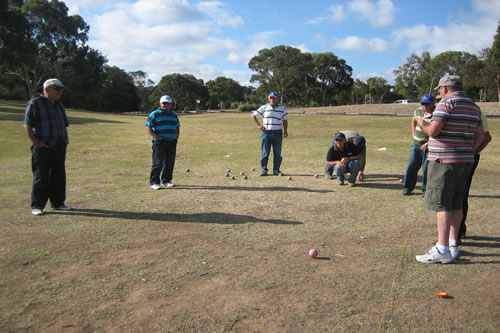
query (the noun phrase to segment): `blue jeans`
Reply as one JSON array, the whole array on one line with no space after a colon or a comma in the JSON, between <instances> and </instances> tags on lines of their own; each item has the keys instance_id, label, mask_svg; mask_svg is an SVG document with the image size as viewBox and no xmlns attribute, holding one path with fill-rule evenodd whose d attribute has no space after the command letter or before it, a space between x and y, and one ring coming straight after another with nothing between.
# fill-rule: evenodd
<instances>
[{"instance_id":1,"label":"blue jeans","mask_svg":"<svg viewBox=\"0 0 500 333\"><path fill-rule=\"evenodd\" d=\"M344 181L345 175L346 173L350 173L348 180L349 183L355 183L358 172L361 170L361 165L359 161L360 160L353 160L348 162L345 168L341 168L336 165L334 167L334 171L337 177L337 180L342 181Z\"/></svg>"},{"instance_id":2,"label":"blue jeans","mask_svg":"<svg viewBox=\"0 0 500 333\"><path fill-rule=\"evenodd\" d=\"M408 164L404 179L404 183L403 188L409 189L411 191L414 189L417 181L417 174L421 167L423 172L421 189L423 193L426 191L427 171L428 164L427 157L427 151L422 152L420 148L421 144L413 144L410 151L410 155Z\"/></svg>"},{"instance_id":3,"label":"blue jeans","mask_svg":"<svg viewBox=\"0 0 500 333\"><path fill-rule=\"evenodd\" d=\"M172 180L176 154L176 150L177 140L153 140L152 151L153 149L152 162L152 166L150 176L150 184L160 184L160 175L161 177L161 183L166 184Z\"/></svg>"},{"instance_id":4,"label":"blue jeans","mask_svg":"<svg viewBox=\"0 0 500 333\"><path fill-rule=\"evenodd\" d=\"M261 137L261 170L268 170L267 167L269 157L271 150L271 145L273 150L273 171L279 171L282 160L281 152L282 148L282 130L267 130L262 132Z\"/></svg>"}]
</instances>

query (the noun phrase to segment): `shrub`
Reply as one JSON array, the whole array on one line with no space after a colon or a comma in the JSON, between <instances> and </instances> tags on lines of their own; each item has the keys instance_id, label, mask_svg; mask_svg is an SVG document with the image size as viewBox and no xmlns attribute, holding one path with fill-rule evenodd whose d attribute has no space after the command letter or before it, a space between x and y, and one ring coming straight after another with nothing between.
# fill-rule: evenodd
<instances>
[{"instance_id":1,"label":"shrub","mask_svg":"<svg viewBox=\"0 0 500 333\"><path fill-rule=\"evenodd\" d=\"M244 104L240 104L239 107L240 112L248 112L256 110L259 108L259 105L255 104L250 104L246 103Z\"/></svg>"}]
</instances>

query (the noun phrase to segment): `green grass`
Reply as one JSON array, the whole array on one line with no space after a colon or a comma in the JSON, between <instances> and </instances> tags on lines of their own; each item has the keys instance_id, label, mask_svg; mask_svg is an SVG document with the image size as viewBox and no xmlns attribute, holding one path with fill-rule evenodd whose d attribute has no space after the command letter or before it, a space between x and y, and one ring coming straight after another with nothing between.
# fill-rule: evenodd
<instances>
[{"instance_id":1,"label":"green grass","mask_svg":"<svg viewBox=\"0 0 500 333\"><path fill-rule=\"evenodd\" d=\"M258 177L259 161L259 133L248 113L180 114L181 132L174 175L175 189L152 191L148 183L151 160L151 141L144 127L146 115L120 115L68 110L70 141L67 159L67 203L75 207L73 212L48 211L44 217L33 217L30 211L31 172L29 142L22 129L24 104L0 100L0 331L58 331L217 332L231 331L246 332L284 331L289 332L375 332L384 313L383 332L495 332L500 325L498 315L500 251L498 180L500 173L500 119L489 119L493 142L484 150L471 190L468 231L471 238L462 247L463 259L458 264L435 266L418 264L413 257L428 250L436 236L434 212L421 211L423 200L421 194L403 198L398 180L404 173L411 143L409 117L345 116L297 114L290 115L289 138L284 139L282 170L293 177ZM313 178L314 174L323 175L325 156L335 131L354 128L367 138L367 182L353 188L335 186L335 181ZM383 312L404 246L402 263L387 311ZM313 260L307 256L308 249L317 247L321 259ZM448 291L453 298L445 300L436 298L437 291ZM228 168L237 180L223 177ZM250 178L243 181L239 171L245 172Z\"/></svg>"}]
</instances>

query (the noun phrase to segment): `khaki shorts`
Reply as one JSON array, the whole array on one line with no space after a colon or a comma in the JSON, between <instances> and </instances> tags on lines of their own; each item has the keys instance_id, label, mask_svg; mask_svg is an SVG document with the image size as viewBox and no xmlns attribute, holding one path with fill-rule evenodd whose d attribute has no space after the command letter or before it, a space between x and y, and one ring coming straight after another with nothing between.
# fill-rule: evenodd
<instances>
[{"instance_id":1,"label":"khaki shorts","mask_svg":"<svg viewBox=\"0 0 500 333\"><path fill-rule=\"evenodd\" d=\"M463 208L463 202L466 190L466 185L467 179L473 167L473 163L441 163L438 161L429 161L427 172L427 184L424 202L424 209L435 211L449 211L458 210Z\"/></svg>"}]
</instances>

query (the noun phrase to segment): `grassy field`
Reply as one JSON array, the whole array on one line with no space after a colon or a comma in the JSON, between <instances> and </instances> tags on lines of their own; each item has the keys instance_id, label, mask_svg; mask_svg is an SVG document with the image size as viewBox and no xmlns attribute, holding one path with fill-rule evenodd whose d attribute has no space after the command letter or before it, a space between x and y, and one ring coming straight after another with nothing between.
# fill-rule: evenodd
<instances>
[{"instance_id":1,"label":"grassy field","mask_svg":"<svg viewBox=\"0 0 500 333\"><path fill-rule=\"evenodd\" d=\"M291 114L288 138L284 140L282 170L292 177L258 177L259 165L259 133L247 113L180 114L181 131L174 177L177 188L152 191L148 182L151 163L151 141L144 128L146 115L118 115L68 110L70 141L67 159L67 203L76 209L69 212L46 210L46 216L32 217L30 208L31 174L29 142L22 129L24 104L0 101L0 332L499 332L500 322L500 187L500 118L489 120L493 140L483 153L471 189L467 239L461 248L462 260L450 265L426 265L415 262L415 255L425 253L436 239L435 213L421 210L423 197L418 190L411 197L402 196L399 181L405 171L411 143L409 117ZM367 181L354 188L336 186L336 181L312 177L323 174L325 157L333 134L340 129L355 129L367 138ZM312 259L307 254L309 249L318 248L320 258ZM439 291L447 291L451 297L443 300L435 296ZM223 176L229 168L235 180ZM249 175L245 181L239 172Z\"/></svg>"}]
</instances>

